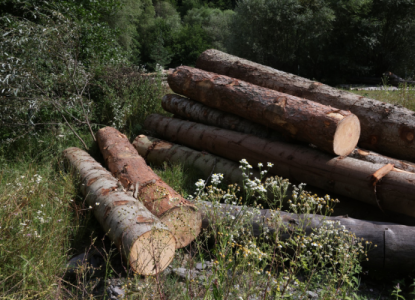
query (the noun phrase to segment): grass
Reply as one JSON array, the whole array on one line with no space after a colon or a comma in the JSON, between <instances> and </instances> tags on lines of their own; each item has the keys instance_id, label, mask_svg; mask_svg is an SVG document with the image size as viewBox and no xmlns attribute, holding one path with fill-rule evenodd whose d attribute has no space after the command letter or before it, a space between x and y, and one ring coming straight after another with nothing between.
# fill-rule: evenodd
<instances>
[{"instance_id":1,"label":"grass","mask_svg":"<svg viewBox=\"0 0 415 300\"><path fill-rule=\"evenodd\" d=\"M172 266L193 266L199 261L210 260L215 262L213 273L205 274L205 280L182 280L171 274L162 274L159 278L151 277L144 278L128 274L121 265L118 253L108 240L88 208L83 203L83 196L79 194L78 180L67 174L59 155L63 149L73 146L83 148L78 139L66 127L57 127L51 130L28 136L10 145L1 145L0 153L0 299L88 299L92 297L103 300L108 278L125 278L124 283L130 299L162 298L160 293L153 292L159 289L169 299L235 299L264 296L261 292L270 288L272 295L277 296L288 292L293 284L302 293L325 286L326 300L335 295L341 299L370 299L370 295L357 294L359 276L355 257L341 261L348 282L340 280L333 268L325 268L319 263L294 258L293 253L297 253L297 257L304 255L298 247L297 235L292 237L292 243L284 246L285 252L279 252L280 260L288 259L294 261L295 265L276 264L272 259L274 253L278 253L274 243L269 243L265 236L257 238L243 232L247 219L232 223L228 220L213 222L214 230L204 233L190 246L178 251ZM177 191L186 197L198 192L195 183L200 177L198 171L175 165L165 164L154 168L155 172ZM411 91L355 91L361 95L415 109L415 93ZM70 257L85 252L94 253L105 262L103 270L91 270L86 263L73 277L68 277L66 263ZM101 157L88 132L80 132L89 147L92 155L101 162ZM214 202L221 198L219 187L211 193L216 197L209 196L209 191L199 191L199 196ZM123 120L128 120L128 129L132 139L140 128L135 128L131 117L123 113ZM160 106L153 104L146 113L160 110ZM240 255L249 250L251 254L245 257ZM411 277L406 277L407 285L411 283ZM135 115L142 111L135 106ZM297 232L300 238L304 237L302 232ZM308 264L308 271L303 268Z\"/></svg>"}]
</instances>

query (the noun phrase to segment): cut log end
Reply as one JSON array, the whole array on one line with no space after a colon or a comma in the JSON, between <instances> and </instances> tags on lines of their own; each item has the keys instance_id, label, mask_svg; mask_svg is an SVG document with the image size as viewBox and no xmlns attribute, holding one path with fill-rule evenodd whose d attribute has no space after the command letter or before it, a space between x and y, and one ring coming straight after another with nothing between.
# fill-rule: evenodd
<instances>
[{"instance_id":1,"label":"cut log end","mask_svg":"<svg viewBox=\"0 0 415 300\"><path fill-rule=\"evenodd\" d=\"M199 234L201 230L202 222L202 217L200 212L195 210L195 208L187 206L177 206L170 210L162 216L160 216L160 220L168 227L176 239L176 248L178 249L186 246L192 242Z\"/></svg>"},{"instance_id":2,"label":"cut log end","mask_svg":"<svg viewBox=\"0 0 415 300\"><path fill-rule=\"evenodd\" d=\"M340 156L346 156L350 154L354 150L357 145L360 135L360 123L358 118L354 115L347 116L339 123L334 136L333 149L334 153Z\"/></svg>"},{"instance_id":3,"label":"cut log end","mask_svg":"<svg viewBox=\"0 0 415 300\"><path fill-rule=\"evenodd\" d=\"M139 237L134 243L130 251L129 261L133 272L143 275L154 275L163 270L170 264L174 257L175 249L175 241L174 237L170 231L162 229L155 229L155 228Z\"/></svg>"}]
</instances>

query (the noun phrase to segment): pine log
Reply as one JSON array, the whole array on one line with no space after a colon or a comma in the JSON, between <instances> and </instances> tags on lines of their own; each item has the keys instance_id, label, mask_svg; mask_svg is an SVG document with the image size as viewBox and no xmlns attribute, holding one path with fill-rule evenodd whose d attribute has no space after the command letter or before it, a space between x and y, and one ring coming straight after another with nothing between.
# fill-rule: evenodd
<instances>
[{"instance_id":1,"label":"pine log","mask_svg":"<svg viewBox=\"0 0 415 300\"><path fill-rule=\"evenodd\" d=\"M394 168L374 187L371 184L371 177L378 170L382 168L385 164L375 164L347 157L334 157L311 148L277 141L270 141L253 136L186 121L169 118L158 115L150 115L144 123L145 127L170 141L179 143L198 150L203 150L234 161L239 161L245 158L253 165L270 162L274 164L269 173L299 182L303 182L315 187L380 207L384 210L389 210L415 217L415 174Z\"/></svg>"},{"instance_id":2,"label":"pine log","mask_svg":"<svg viewBox=\"0 0 415 300\"><path fill-rule=\"evenodd\" d=\"M86 204L93 207L94 214L106 233L119 249L124 259L135 273L146 275L154 275L164 270L173 260L175 251L175 238L165 225L145 208L141 202L126 194L118 185L118 181L86 152L77 148L67 148L63 153L65 158L79 175L81 179L81 190L86 199Z\"/></svg>"},{"instance_id":3,"label":"pine log","mask_svg":"<svg viewBox=\"0 0 415 300\"><path fill-rule=\"evenodd\" d=\"M294 140L288 139L274 131L264 126L245 119L235 115L211 108L195 101L175 94L168 94L163 97L162 103L162 107L167 111L182 119L226 129L237 131L273 141L294 142ZM393 164L395 168L415 173L415 164L397 159L381 155L372 151L356 148L349 154L349 157L373 163L384 164Z\"/></svg>"},{"instance_id":4,"label":"pine log","mask_svg":"<svg viewBox=\"0 0 415 300\"><path fill-rule=\"evenodd\" d=\"M203 52L197 60L196 67L212 72L225 75L249 82L253 84L307 99L343 110L349 110L359 118L361 126L361 135L359 142L359 147L397 158L415 162L415 121L414 112L399 105L389 104L348 92L339 90L324 84L262 65L224 53L217 50L211 49Z\"/></svg>"},{"instance_id":5,"label":"pine log","mask_svg":"<svg viewBox=\"0 0 415 300\"><path fill-rule=\"evenodd\" d=\"M162 106L165 111L172 113L176 117L195 122L218 127L220 128L232 130L249 134L259 137L272 140L278 140L294 142L295 141L286 137L265 126L253 122L230 113L224 112L214 108L209 107L196 101L186 98L176 94L166 94L162 100Z\"/></svg>"},{"instance_id":6,"label":"pine log","mask_svg":"<svg viewBox=\"0 0 415 300\"><path fill-rule=\"evenodd\" d=\"M168 76L168 82L171 89L175 92L186 96L211 107L235 114L274 129L300 141L309 142L329 153L343 156L347 155L356 147L360 134L360 124L358 118L349 112L333 108L300 98L258 86L226 76L208 72L193 68L183 66L175 69L173 73Z\"/></svg>"},{"instance_id":7,"label":"pine log","mask_svg":"<svg viewBox=\"0 0 415 300\"><path fill-rule=\"evenodd\" d=\"M169 162L173 164L178 164L183 165L186 167L193 167L200 171L204 178L208 178L210 174L217 173L223 174L226 181L231 184L237 183L241 187L243 184L242 170L239 168L239 164L229 160L207 153L196 151L187 147L165 141L153 137L142 135L138 135L134 141L133 144L139 154L148 161L156 165L161 165L165 162ZM256 170L253 169L249 171L252 173L252 177L260 178L260 173Z\"/></svg>"},{"instance_id":8,"label":"pine log","mask_svg":"<svg viewBox=\"0 0 415 300\"><path fill-rule=\"evenodd\" d=\"M185 199L168 185L147 166L144 159L139 155L126 136L122 134L117 130L111 127L106 127L99 130L96 135L97 141L106 163L113 175L118 178L124 187L133 194L134 198L138 199L143 202L146 208L168 226L176 239L176 248L181 248L186 246L197 237L200 232L201 226L201 216L194 204Z\"/></svg>"},{"instance_id":9,"label":"pine log","mask_svg":"<svg viewBox=\"0 0 415 300\"><path fill-rule=\"evenodd\" d=\"M385 222L368 221L355 219L345 216L329 217L317 215L296 214L266 209L261 210L257 209L226 204L213 204L210 202L200 201L198 205L203 213L203 228L208 228L210 223L215 221L215 218L227 218L227 214L236 218L247 218L250 222L250 228L254 236L259 236L269 230L270 233L279 232L279 240L286 240L295 228L301 227L305 230L307 234L314 232L323 225L324 221L341 222L339 226L344 226L349 232L353 233L359 238L372 242L373 247L368 252L369 261L363 263L365 266L378 269L411 272L415 266L415 241L413 238L415 231L414 227Z\"/></svg>"}]
</instances>

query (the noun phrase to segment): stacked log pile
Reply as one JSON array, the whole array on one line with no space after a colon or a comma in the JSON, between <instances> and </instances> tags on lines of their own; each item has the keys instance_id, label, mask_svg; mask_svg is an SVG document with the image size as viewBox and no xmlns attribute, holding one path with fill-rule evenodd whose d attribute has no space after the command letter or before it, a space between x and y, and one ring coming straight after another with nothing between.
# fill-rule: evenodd
<instances>
[{"instance_id":1,"label":"stacked log pile","mask_svg":"<svg viewBox=\"0 0 415 300\"><path fill-rule=\"evenodd\" d=\"M274 165L268 172L272 175L278 175L296 182L302 182L326 192L367 203L383 213L395 212L411 218L415 217L415 154L413 141L415 134L415 118L414 113L402 108L334 89L328 86L229 55L216 50L206 50L199 58L195 68L184 66L176 68L168 77L169 86L176 94L165 95L162 101L163 109L173 114L173 118L157 115L149 115L143 126L164 140L142 135L138 136L133 143L139 154L149 161L158 164L167 161L191 165L199 169L208 177L213 171L223 173L232 182L240 183L243 179L236 163L245 158L253 165L270 162ZM383 243L385 247L406 249L404 254L398 254L393 258L383 250L382 262L393 261L402 266L407 258L415 258L414 248L404 241L406 234L394 230L394 239L388 238L382 228ZM369 239L374 225L389 228L392 223L367 223L347 217L343 219L359 225L351 226L349 230ZM318 224L322 216L308 216ZM394 224L399 227L412 232L412 227ZM201 209L202 213L210 206L206 203ZM401 240L403 244L397 247L396 239ZM258 171L254 171L252 176L258 176ZM385 246L390 241L394 246ZM304 218L296 214L293 218ZM233 207L229 211L238 209Z\"/></svg>"},{"instance_id":2,"label":"stacked log pile","mask_svg":"<svg viewBox=\"0 0 415 300\"><path fill-rule=\"evenodd\" d=\"M296 182L303 182L315 188L372 205L372 210L398 213L410 218L415 218L415 147L413 141L415 134L415 113L394 106L336 90L325 85L263 66L214 50L206 50L198 59L196 68L181 66L168 74L168 84L176 94L166 95L162 101L162 107L176 118L153 114L144 123L145 128L167 141L140 134L131 145L128 138L114 128L106 127L98 131L96 139L110 173L81 150L72 147L64 151L64 156L81 178L83 192L96 217L133 271L145 275L158 274L172 261L175 249L185 247L197 238L202 228L209 227L208 213L219 208L219 217L229 215L240 218L243 207L224 204L214 207L208 202L193 203L185 199L159 178L146 163L162 164L167 161L197 167L207 179L213 172L222 173L229 182L241 184L244 178L238 162L245 158L253 165L273 163L268 172ZM415 233L415 228L387 222L357 220L345 216L328 218L323 216L294 214L263 209L251 220L251 231L258 236L263 228L280 233L280 239L286 238L293 226L303 226L308 233L320 227L325 220L337 221L359 237L376 243L380 246L369 254L369 264L378 268L411 270L415 256L415 244L411 238ZM260 177L259 170L252 170L251 177ZM388 157L371 151L392 155ZM358 144L366 149L356 148Z\"/></svg>"}]
</instances>

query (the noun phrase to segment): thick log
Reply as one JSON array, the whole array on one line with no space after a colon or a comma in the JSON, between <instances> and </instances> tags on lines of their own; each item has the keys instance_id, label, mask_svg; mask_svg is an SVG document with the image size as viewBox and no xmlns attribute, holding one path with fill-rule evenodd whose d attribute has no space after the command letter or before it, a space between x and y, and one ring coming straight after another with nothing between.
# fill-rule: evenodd
<instances>
[{"instance_id":1,"label":"thick log","mask_svg":"<svg viewBox=\"0 0 415 300\"><path fill-rule=\"evenodd\" d=\"M165 225L145 208L141 202L126 194L118 184L118 181L86 152L77 148L67 148L63 153L65 158L79 175L81 179L81 189L86 198L86 204L93 208L95 216L111 240L121 251L122 256L134 272L144 275L154 275L164 270L174 258L175 248L175 238Z\"/></svg>"},{"instance_id":2,"label":"thick log","mask_svg":"<svg viewBox=\"0 0 415 300\"><path fill-rule=\"evenodd\" d=\"M106 127L99 130L96 135L97 141L108 167L114 176L118 178L124 187L133 194L134 198L139 199L149 211L159 218L165 224L166 224L176 238L176 248L181 248L186 246L197 237L200 232L201 226L201 216L194 204L185 199L168 185L147 166L144 160L125 136L115 129L110 127Z\"/></svg>"},{"instance_id":3,"label":"thick log","mask_svg":"<svg viewBox=\"0 0 415 300\"><path fill-rule=\"evenodd\" d=\"M208 107L202 104L187 98L174 94L168 94L163 97L162 106L165 110L183 119L203 124L236 131L243 133L250 134L255 136L273 141L293 142L293 140L288 139L268 128L232 114ZM349 155L349 157L373 163L382 164L393 164L395 168L415 173L415 164L408 162L385 156L379 154L371 151L355 148Z\"/></svg>"},{"instance_id":4,"label":"thick log","mask_svg":"<svg viewBox=\"0 0 415 300\"><path fill-rule=\"evenodd\" d=\"M239 167L239 163L202 151L198 151L187 147L144 135L140 135L135 139L133 144L139 153L150 163L156 165L163 165L164 161L174 164L178 164L197 169L203 177L202 178L207 179L213 173L222 173L224 177L224 181L230 184L236 183L243 188L243 179L242 172ZM357 200L335 194L331 194L332 198L338 198L341 202L336 204L334 211L331 215L337 216L342 215L347 215L353 218L386 222L392 222L411 226L415 226L415 219L406 215L390 212L386 214L380 210L375 208L368 204ZM321 197L326 195L327 191L315 187L307 186L306 190ZM259 170L250 168L251 178L260 178ZM292 187L289 185L285 193L287 200L292 196ZM275 196L271 191L268 195L270 200ZM278 193L278 197L283 196Z\"/></svg>"},{"instance_id":5,"label":"thick log","mask_svg":"<svg viewBox=\"0 0 415 300\"><path fill-rule=\"evenodd\" d=\"M375 164L351 158L334 157L311 148L277 141L270 141L253 136L186 121L169 118L158 115L151 115L146 120L144 125L147 129L151 130L167 140L188 146L198 150L203 150L234 161L239 161L244 158L254 165L261 163L271 162L275 165L270 169L270 173L299 182L303 182L321 189L374 205L378 206L384 209L415 217L415 174L394 168L374 188L371 184L371 177L378 170L382 168L385 164Z\"/></svg>"},{"instance_id":6,"label":"thick log","mask_svg":"<svg viewBox=\"0 0 415 300\"><path fill-rule=\"evenodd\" d=\"M175 69L173 73L168 76L168 82L171 89L175 92L186 96L211 107L232 113L269 127L300 141L309 142L329 153L343 156L348 154L356 147L360 134L360 124L358 118L348 111L339 110L297 97L261 87L229 77L212 73L189 67L182 66Z\"/></svg>"},{"instance_id":7,"label":"thick log","mask_svg":"<svg viewBox=\"0 0 415 300\"><path fill-rule=\"evenodd\" d=\"M398 105L393 105L334 88L327 85L298 76L284 72L227 54L217 50L211 49L202 53L197 61L196 66L202 69L240 79L263 87L290 94L344 110L349 110L359 118L361 126L361 135L359 142L359 147L401 159L415 161L415 121L414 112Z\"/></svg>"},{"instance_id":8,"label":"thick log","mask_svg":"<svg viewBox=\"0 0 415 300\"><path fill-rule=\"evenodd\" d=\"M350 218L346 216L328 217L317 215L295 214L279 211L275 211L267 209L262 210L246 207L224 204L212 204L211 202L199 201L198 205L203 213L203 227L208 228L210 223L217 218L230 218L226 215L230 215L236 218L245 218L250 221L250 228L254 236L259 236L268 230L271 233L278 232L280 240L286 240L290 235L290 231L296 228L301 227L309 234L322 226L325 221L334 222L339 222L338 228L345 227L345 229L354 234L359 238L372 242L372 246L368 253L369 261L363 263L365 266L378 269L403 271L407 272L412 271L415 266L415 241L413 237L415 234L415 228L413 227L386 222L367 221Z\"/></svg>"}]
</instances>

